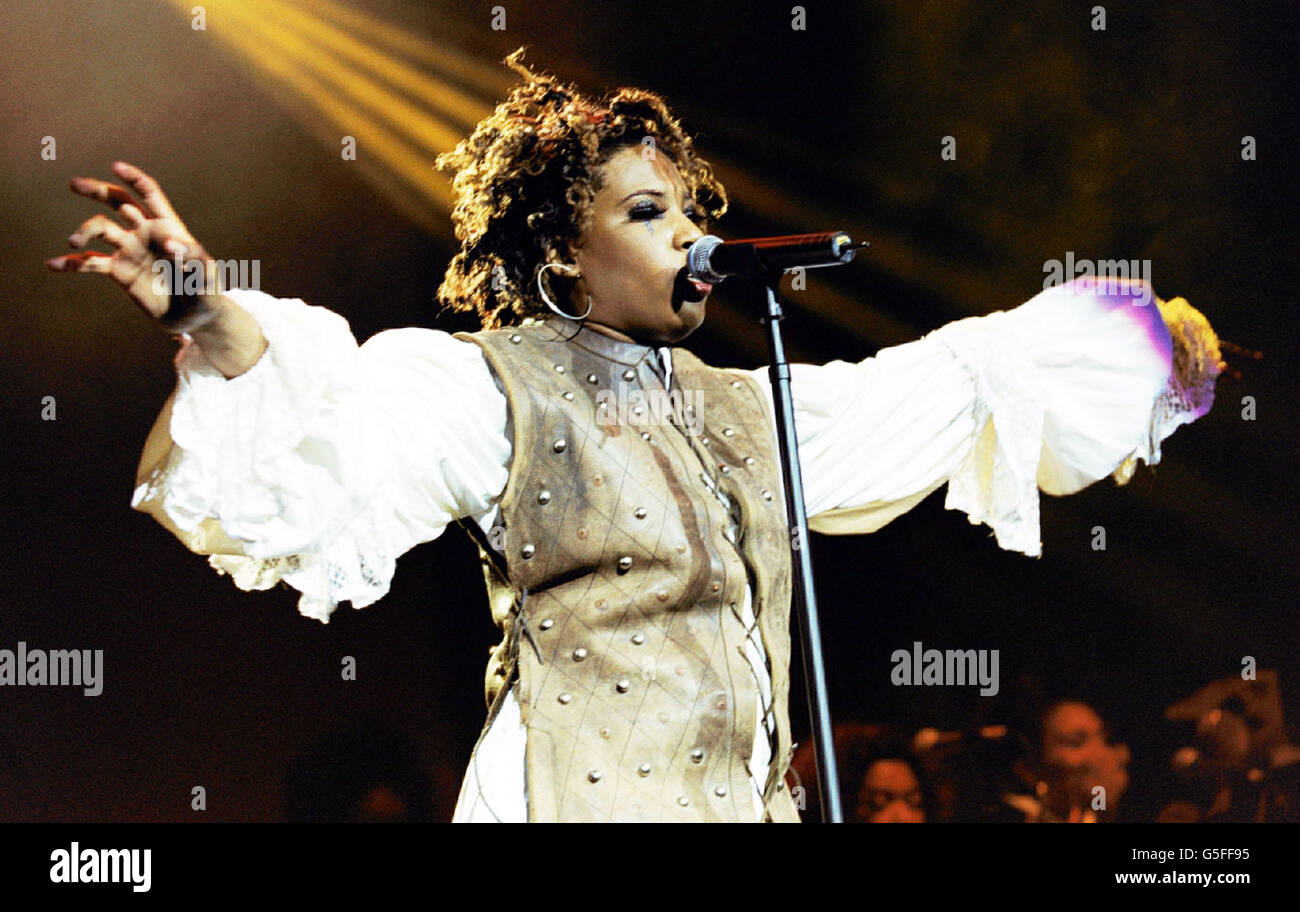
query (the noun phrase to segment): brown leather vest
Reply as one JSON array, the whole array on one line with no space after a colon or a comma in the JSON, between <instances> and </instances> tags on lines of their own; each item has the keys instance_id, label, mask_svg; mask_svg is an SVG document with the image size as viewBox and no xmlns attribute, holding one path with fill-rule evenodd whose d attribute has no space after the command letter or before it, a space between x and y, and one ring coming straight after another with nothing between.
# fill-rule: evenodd
<instances>
[{"instance_id":1,"label":"brown leather vest","mask_svg":"<svg viewBox=\"0 0 1300 912\"><path fill-rule=\"evenodd\" d=\"M745 586L751 585L757 630L770 664L774 745L763 797L767 819L786 823L800 820L783 778L792 755L788 709L790 641L791 557L774 430L757 382L743 372L710 368L685 349L672 348L674 397L666 396L651 349L554 318L500 330L456 335L479 344L508 400L513 452L498 528L480 547L494 618L506 634L488 669L489 725L513 677L527 735L525 766L530 821L753 821L755 789L748 767L761 695L745 653L746 629L741 617ZM716 484L730 500L738 523L738 548L724 537L730 516L709 486ZM637 401L635 391L653 391L662 410Z\"/></svg>"}]
</instances>

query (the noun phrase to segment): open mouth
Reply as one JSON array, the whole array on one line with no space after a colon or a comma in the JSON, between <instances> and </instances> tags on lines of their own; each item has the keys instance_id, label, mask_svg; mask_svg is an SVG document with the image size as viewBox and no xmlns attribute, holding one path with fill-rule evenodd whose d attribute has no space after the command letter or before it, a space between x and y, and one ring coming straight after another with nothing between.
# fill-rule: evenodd
<instances>
[{"instance_id":1,"label":"open mouth","mask_svg":"<svg viewBox=\"0 0 1300 912\"><path fill-rule=\"evenodd\" d=\"M689 277L687 267L683 266L676 276L673 294L673 310L678 311L683 302L695 303L703 300L712 291L713 285Z\"/></svg>"}]
</instances>

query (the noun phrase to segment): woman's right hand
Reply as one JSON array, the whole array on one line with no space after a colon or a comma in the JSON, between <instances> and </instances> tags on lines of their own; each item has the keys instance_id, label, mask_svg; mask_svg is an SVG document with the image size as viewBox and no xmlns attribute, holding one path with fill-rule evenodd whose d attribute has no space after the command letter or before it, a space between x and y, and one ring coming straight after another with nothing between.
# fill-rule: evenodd
<instances>
[{"instance_id":1,"label":"woman's right hand","mask_svg":"<svg viewBox=\"0 0 1300 912\"><path fill-rule=\"evenodd\" d=\"M51 258L45 264L54 271L96 273L110 276L141 308L171 333L192 332L218 316L220 288L214 285L217 272L214 261L191 234L154 178L129 163L115 162L112 170L138 194L138 198L125 187L93 178L75 177L69 183L73 192L110 206L126 222L125 226L101 212L87 219L69 238L70 245L78 249L99 238L114 248L113 254L89 251ZM203 264L205 284L201 294L169 294L170 280L178 262L187 266L195 259ZM160 261L167 261L169 269L154 266Z\"/></svg>"},{"instance_id":2,"label":"woman's right hand","mask_svg":"<svg viewBox=\"0 0 1300 912\"><path fill-rule=\"evenodd\" d=\"M115 248L112 254L90 251L51 258L45 264L54 271L96 273L110 276L146 313L173 334L188 333L210 361L228 379L243 373L259 360L268 344L255 318L224 295L216 262L187 229L156 180L132 164L115 162L112 170L132 187L138 197L125 187L92 178L74 177L69 184L73 192L111 206L127 225L123 225L102 213L89 217L68 239L77 249L98 238ZM196 261L202 264L203 280L199 293L184 293Z\"/></svg>"}]
</instances>

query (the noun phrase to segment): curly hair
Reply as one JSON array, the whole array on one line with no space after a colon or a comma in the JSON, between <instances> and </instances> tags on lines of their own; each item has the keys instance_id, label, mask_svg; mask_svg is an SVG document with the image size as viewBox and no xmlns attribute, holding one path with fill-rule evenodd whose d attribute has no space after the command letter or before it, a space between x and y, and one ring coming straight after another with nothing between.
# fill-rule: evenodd
<instances>
[{"instance_id":1,"label":"curly hair","mask_svg":"<svg viewBox=\"0 0 1300 912\"><path fill-rule=\"evenodd\" d=\"M526 48L520 46L503 62L526 79L452 151L437 156L439 171L454 171L452 222L461 247L451 261L436 296L445 309L479 313L484 330L498 328L547 312L537 289L537 276L544 263L571 259L585 232L592 200L601 186L600 168L619 148L639 144L671 157L697 207L709 220L721 217L728 207L725 190L659 94L624 86L594 102L553 77L535 73L520 61ZM542 278L553 286L548 296L562 305L569 297L574 280L550 272Z\"/></svg>"}]
</instances>

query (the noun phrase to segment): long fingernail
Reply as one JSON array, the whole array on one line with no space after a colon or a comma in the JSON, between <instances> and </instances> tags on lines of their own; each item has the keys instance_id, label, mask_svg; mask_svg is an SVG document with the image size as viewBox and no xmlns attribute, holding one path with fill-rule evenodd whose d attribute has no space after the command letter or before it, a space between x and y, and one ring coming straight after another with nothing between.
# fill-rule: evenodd
<instances>
[{"instance_id":1,"label":"long fingernail","mask_svg":"<svg viewBox=\"0 0 1300 912\"><path fill-rule=\"evenodd\" d=\"M62 268L64 264L64 258L60 257L55 257L45 261L45 265L50 268L58 270Z\"/></svg>"},{"instance_id":2,"label":"long fingernail","mask_svg":"<svg viewBox=\"0 0 1300 912\"><path fill-rule=\"evenodd\" d=\"M82 242L78 234L74 233L68 237L69 244L75 247L80 246Z\"/></svg>"}]
</instances>

